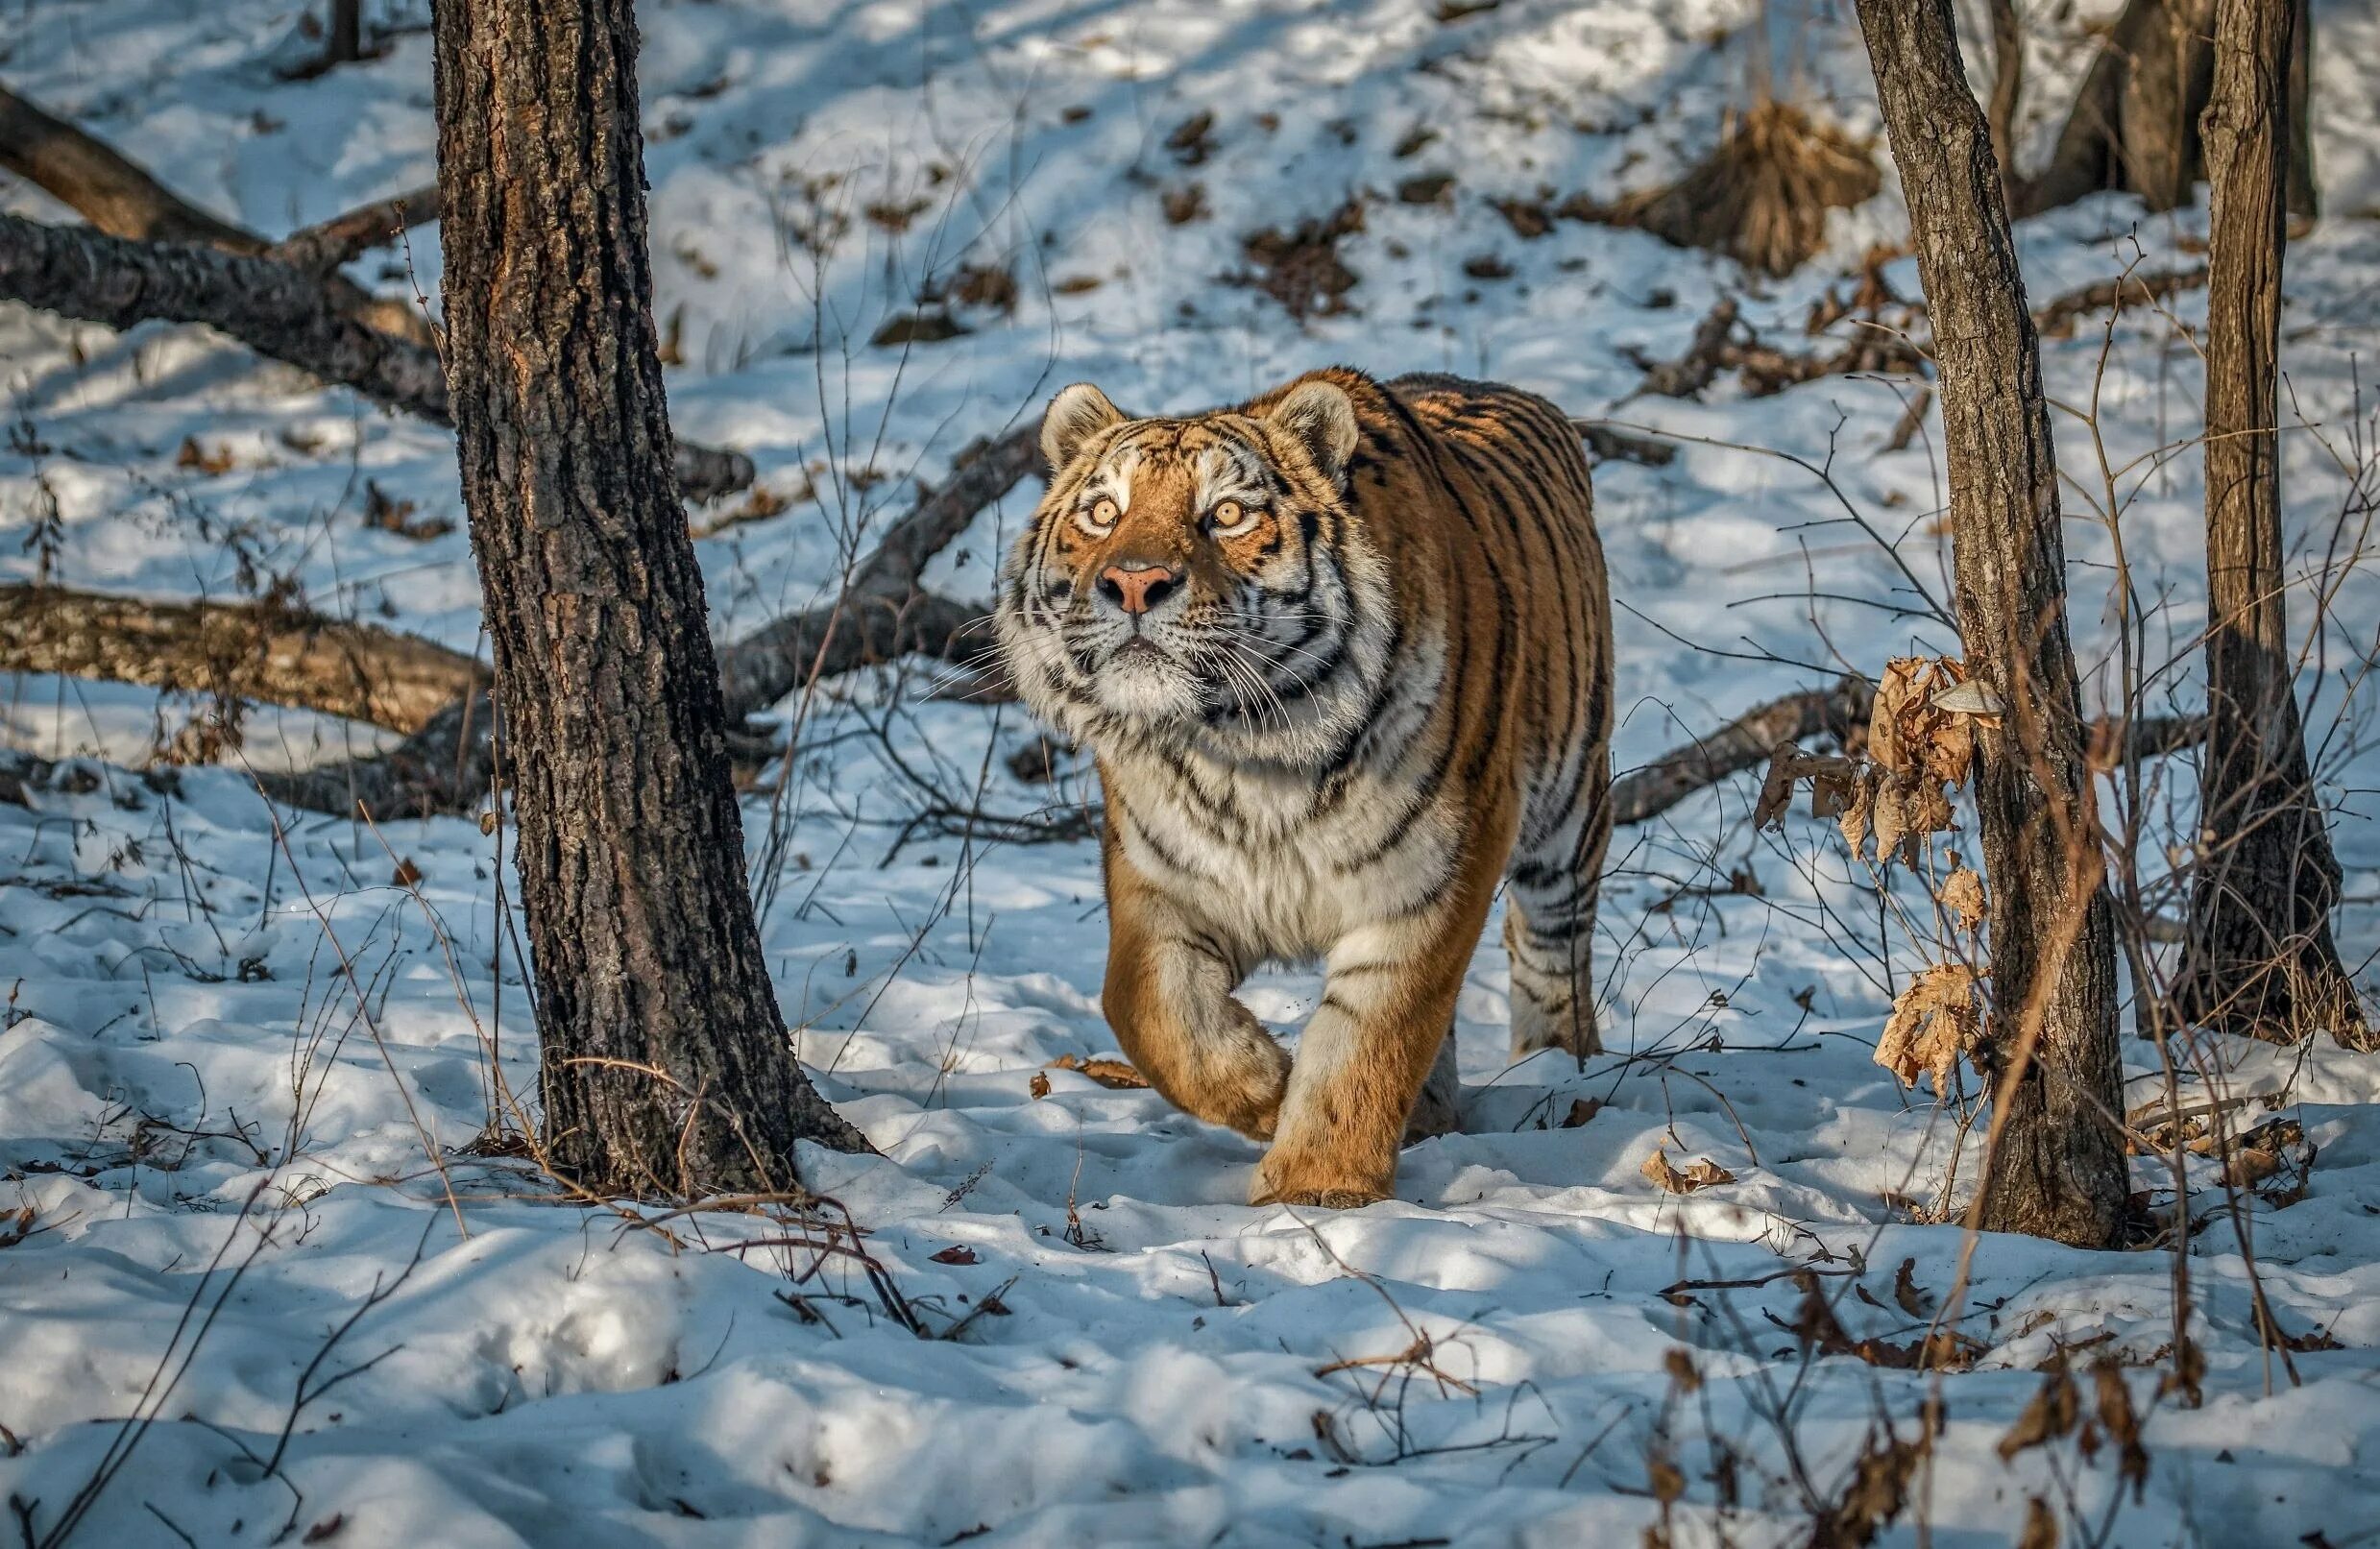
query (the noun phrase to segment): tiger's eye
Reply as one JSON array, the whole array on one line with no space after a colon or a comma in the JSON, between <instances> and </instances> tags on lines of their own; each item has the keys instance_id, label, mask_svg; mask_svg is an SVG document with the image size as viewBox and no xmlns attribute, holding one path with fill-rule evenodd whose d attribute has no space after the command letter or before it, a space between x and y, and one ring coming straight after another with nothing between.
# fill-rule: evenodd
<instances>
[{"instance_id":1,"label":"tiger's eye","mask_svg":"<svg viewBox=\"0 0 2380 1549\"><path fill-rule=\"evenodd\" d=\"M1218 528L1230 528L1238 526L1246 514L1240 502L1226 499L1214 507L1211 513L1212 524Z\"/></svg>"},{"instance_id":2,"label":"tiger's eye","mask_svg":"<svg viewBox=\"0 0 2380 1549\"><path fill-rule=\"evenodd\" d=\"M1112 498L1102 497L1092 508L1091 519L1094 524L1103 528L1112 526L1120 517L1120 508Z\"/></svg>"}]
</instances>

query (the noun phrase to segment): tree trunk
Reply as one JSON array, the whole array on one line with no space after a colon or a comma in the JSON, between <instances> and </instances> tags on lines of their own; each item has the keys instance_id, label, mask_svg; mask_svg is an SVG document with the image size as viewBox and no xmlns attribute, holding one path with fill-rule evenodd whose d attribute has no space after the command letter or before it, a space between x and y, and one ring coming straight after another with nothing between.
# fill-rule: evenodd
<instances>
[{"instance_id":1,"label":"tree trunk","mask_svg":"<svg viewBox=\"0 0 2380 1549\"><path fill-rule=\"evenodd\" d=\"M363 28L361 18L361 0L330 0L327 44L323 61L327 66L360 61L364 57Z\"/></svg>"},{"instance_id":2,"label":"tree trunk","mask_svg":"<svg viewBox=\"0 0 2380 1549\"><path fill-rule=\"evenodd\" d=\"M2004 196L2010 208L2022 207L2027 200L2019 166L2017 134L2024 85L2023 24L2015 0L1986 0L1986 15L1993 56L1994 71L1987 114L1992 148L2003 177Z\"/></svg>"},{"instance_id":3,"label":"tree trunk","mask_svg":"<svg viewBox=\"0 0 2380 1549\"><path fill-rule=\"evenodd\" d=\"M741 825L726 756L724 714L698 568L675 488L651 291L635 66L637 36L630 0L476 0L437 6L434 30L450 399L513 783L523 908L536 975L546 1142L552 1159L592 1190L675 1194L795 1188L795 1140L863 1150L865 1142L826 1106L798 1069L766 971L747 888Z\"/></svg>"},{"instance_id":4,"label":"tree trunk","mask_svg":"<svg viewBox=\"0 0 2380 1549\"><path fill-rule=\"evenodd\" d=\"M2028 1232L2089 1246L2112 1243L2126 1201L2111 914L2101 883L2076 676L2068 635L2056 470L2038 354L1984 113L1967 85L1949 0L1857 0L1884 118L1907 202L1921 277L1932 318L1950 480L1957 611L1968 668L2004 706L1999 723L1979 735L1973 791L1990 886L1991 1018L1979 1054L1994 1081L1994 1107L1977 1220L1984 1228Z\"/></svg>"},{"instance_id":5,"label":"tree trunk","mask_svg":"<svg viewBox=\"0 0 2380 1549\"><path fill-rule=\"evenodd\" d=\"M2282 539L2277 417L2278 332L2284 259L2293 19L2288 0L2222 0L2217 9L2215 82L2203 133L2214 176L2206 368L2206 523L2210 626L2206 644L2209 730L2189 923L2175 994L2182 1016L2202 1025L2291 1042L2323 1029L2360 1048L2369 1035L2328 927L2342 879L2313 786L2295 692Z\"/></svg>"},{"instance_id":6,"label":"tree trunk","mask_svg":"<svg viewBox=\"0 0 2380 1549\"><path fill-rule=\"evenodd\" d=\"M2138 193L2153 211L2188 206L2207 164L2199 125L2213 87L2216 0L2127 0L2086 74L2047 167L2023 186L2018 213L2035 214L2106 189ZM2295 11L2301 45L2292 64L2299 83L2292 94L2291 133L2302 149L2287 185L2289 211L2310 219L2319 211L2310 153L2309 98L2303 83L2312 23L2305 0L2282 0Z\"/></svg>"}]
</instances>

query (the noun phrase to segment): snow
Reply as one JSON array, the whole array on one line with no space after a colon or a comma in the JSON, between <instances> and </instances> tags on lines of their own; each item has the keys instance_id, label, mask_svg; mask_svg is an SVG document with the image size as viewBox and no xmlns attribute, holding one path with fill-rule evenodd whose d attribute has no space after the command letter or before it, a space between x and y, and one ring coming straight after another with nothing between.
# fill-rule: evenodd
<instances>
[{"instance_id":1,"label":"snow","mask_svg":"<svg viewBox=\"0 0 2380 1549\"><path fill-rule=\"evenodd\" d=\"M1115 1051L1097 1005L1105 938L1093 848L900 833L932 782L1008 814L1083 799L1087 770L1037 787L1005 768L1031 733L1019 711L929 702L878 682L803 708L791 784L746 806L765 942L803 1060L883 1156L805 1155L808 1180L844 1209L923 1339L849 1254L778 1246L815 1223L566 1202L517 1149L474 1144L537 1080L502 837L464 818L369 826L267 807L239 766L138 773L191 702L41 677L0 683L0 740L65 763L0 812L0 1491L40 1543L95 1479L77 1542L235 1544L1586 1543L1797 1543L1872 1438L1946 1416L1889 1544L2012 1542L2033 1497L2114 1545L2355 1543L2380 1512L2380 1066L2335 1049L2200 1041L2184 1082L2300 1124L2317 1152L2300 1199L2228 1212L2213 1160L2193 1161L2188 1330L2207 1361L2203 1409L2156 1392L2174 1363L2174 1258L1967 1235L1936 1208L1973 1176L1952 1106L1871 1063L1889 992L1922 962L1817 822L1755 835L1740 781L1619 835L1597 950L1613 1051L1581 1070L1502 1062L1506 973L1492 929L1459 1007L1468 1130L1406 1152L1396 1200L1344 1215L1243 1206L1254 1146L1049 1062ZM658 313L682 342L671 410L685 435L747 450L789 507L698 545L722 639L814 599L955 454L1086 377L1140 413L1220 401L1326 360L1507 377L1572 407L1702 437L1669 467L1602 466L1597 505L1617 597L1622 769L1771 695L1947 641L1906 584L1816 477L1743 446L1820 460L1937 597L1946 593L1937 425L1892 452L1893 383L1832 377L1770 399L1639 399L1624 348L1672 355L1719 294L1790 346L1811 303L1902 222L1897 190L1834 219L1829 251L1788 281L1574 222L1522 241L1489 202L1647 186L1701 154L1767 36L1779 84L1862 134L1878 126L1849 8L1728 0L1518 0L1447 25L1421 3L684 0L641 9ZM0 356L15 431L0 453L0 574L162 597L241 595L244 577L287 576L310 605L481 649L466 534L414 540L363 522L368 482L428 518L461 516L447 441L193 329L106 330L3 307ZM0 14L0 78L112 141L188 197L274 235L431 176L427 36L304 84L275 79L298 14L290 0L45 0ZM2079 410L2096 399L2152 655L2183 659L2157 688L2187 708L2202 604L2198 456L2136 461L2197 431L2193 296L2045 347L2070 490L2073 621L2095 707L2116 688L2105 487ZM2316 149L2330 215L2290 252L2288 484L2300 577L2368 515L2380 171L2363 73L2380 7L2322 0ZM2361 965L2380 944L2369 700L2352 672L2380 624L2372 580L2332 565L2333 604L2305 685L2347 875L2341 945ZM2020 230L2033 294L2192 261L2205 219L2098 199ZM1326 214L1355 190L1378 194L1343 248L1354 311L1298 326L1262 291L1230 284L1245 232ZM2136 1497L2112 1441L1998 1452L2059 1351L2121 1361L2149 1461ZM1854 1339L1913 1343L1961 1276L1974 1371L1930 1376L1797 1347L1805 1269ZM905 349L866 341L964 262L1012 268L1015 313L960 308L968 333ZM373 745L369 728L259 711L245 760L279 768ZM935 563L935 586L982 596L1030 483ZM435 230L350 270L392 295L436 295ZM2088 56L2069 38L2029 61L2036 141ZM1283 969L1245 991L1257 1015L1292 1034L1320 986ZM1674 1197L1640 1173L1656 1146L1735 1181ZM2149 871L2193 793L2179 762L2149 801ZM2163 1089L2158 1050L2125 1040L2130 1101ZM1398 182L1454 173L1450 205L1400 205ZM1167 138L1206 109L1212 150L1191 165ZM1171 226L1162 202L1197 182L1210 214ZM2133 1184L2170 1213L2171 1174L2139 1158ZM2266 1355L2255 1298L2304 1349ZM37 191L7 184L6 208L63 219Z\"/></svg>"}]
</instances>

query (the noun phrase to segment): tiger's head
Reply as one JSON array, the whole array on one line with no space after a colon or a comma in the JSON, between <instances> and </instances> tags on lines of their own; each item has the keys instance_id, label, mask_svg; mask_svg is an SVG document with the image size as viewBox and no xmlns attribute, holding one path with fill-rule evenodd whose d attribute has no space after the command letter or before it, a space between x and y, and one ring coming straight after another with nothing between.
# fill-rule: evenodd
<instances>
[{"instance_id":1,"label":"tiger's head","mask_svg":"<svg viewBox=\"0 0 2380 1549\"><path fill-rule=\"evenodd\" d=\"M1194 749L1228 761L1294 764L1330 757L1361 716L1386 664L1392 626L1385 564L1351 511L1347 477L1362 437L1349 394L1330 379L1310 377L1258 405L1179 419L1132 419L1088 383L1064 388L1049 405L1040 439L1051 472L1048 492L1011 554L1002 579L996 627L1004 655L1026 701L1048 721L1097 748L1133 739Z\"/></svg>"}]
</instances>

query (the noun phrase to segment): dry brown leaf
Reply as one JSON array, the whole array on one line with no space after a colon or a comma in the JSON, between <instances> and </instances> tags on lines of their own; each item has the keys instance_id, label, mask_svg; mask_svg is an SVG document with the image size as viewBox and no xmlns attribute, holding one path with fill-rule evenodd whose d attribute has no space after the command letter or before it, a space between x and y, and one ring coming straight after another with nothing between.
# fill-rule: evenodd
<instances>
[{"instance_id":1,"label":"dry brown leaf","mask_svg":"<svg viewBox=\"0 0 2380 1549\"><path fill-rule=\"evenodd\" d=\"M177 452L176 467L193 470L211 476L219 476L231 471L235 465L234 455L227 446L219 446L211 451L202 448L194 437L185 437Z\"/></svg>"},{"instance_id":2,"label":"dry brown leaf","mask_svg":"<svg viewBox=\"0 0 2380 1549\"><path fill-rule=\"evenodd\" d=\"M1592 1120L1602 1105L1600 1100L1591 1099L1574 1099L1565 1117L1559 1122L1559 1127L1567 1128L1581 1127Z\"/></svg>"},{"instance_id":3,"label":"dry brown leaf","mask_svg":"<svg viewBox=\"0 0 2380 1549\"><path fill-rule=\"evenodd\" d=\"M1830 766L1813 773L1811 781L1811 816L1815 818L1839 817L1848 812L1859 796L1862 787L1860 775L1856 765L1848 758L1829 761Z\"/></svg>"},{"instance_id":4,"label":"dry brown leaf","mask_svg":"<svg viewBox=\"0 0 2380 1549\"><path fill-rule=\"evenodd\" d=\"M1665 1192L1683 1195L1710 1186L1735 1182L1735 1175L1707 1158L1694 1162L1681 1173L1668 1161L1664 1148L1657 1147L1641 1167L1642 1175Z\"/></svg>"},{"instance_id":5,"label":"dry brown leaf","mask_svg":"<svg viewBox=\"0 0 2380 1549\"><path fill-rule=\"evenodd\" d=\"M1932 1312L1931 1300L1914 1280L1914 1258L1904 1258L1896 1273L1893 1289L1893 1295L1896 1302L1906 1314L1914 1319L1930 1319Z\"/></svg>"},{"instance_id":6,"label":"dry brown leaf","mask_svg":"<svg viewBox=\"0 0 2380 1549\"><path fill-rule=\"evenodd\" d=\"M1050 1079L1045 1073L1036 1071L1029 1082L1029 1091L1032 1098L1037 1101L1046 1097L1051 1089Z\"/></svg>"},{"instance_id":7,"label":"dry brown leaf","mask_svg":"<svg viewBox=\"0 0 2380 1549\"><path fill-rule=\"evenodd\" d=\"M1854 787L1850 803L1839 816L1838 822L1848 846L1855 859L1859 859L1870 835L1876 793L1879 787L1879 773L1871 766L1858 776Z\"/></svg>"},{"instance_id":8,"label":"dry brown leaf","mask_svg":"<svg viewBox=\"0 0 2380 1549\"><path fill-rule=\"evenodd\" d=\"M2078 1419L2078 1394L2068 1369L2061 1364L2052 1369L2010 1429L2001 1440L1996 1447L2004 1464L2022 1452L2071 1434Z\"/></svg>"},{"instance_id":9,"label":"dry brown leaf","mask_svg":"<svg viewBox=\"0 0 2380 1549\"><path fill-rule=\"evenodd\" d=\"M2041 1496L2028 1497L2026 1523L2015 1549L2056 1549L2061 1539L2057 1516Z\"/></svg>"},{"instance_id":10,"label":"dry brown leaf","mask_svg":"<svg viewBox=\"0 0 2380 1549\"><path fill-rule=\"evenodd\" d=\"M1781 823L1790 806L1795 780L1794 766L1800 750L1789 743L1775 748L1756 804L1753 819L1756 831L1766 829Z\"/></svg>"},{"instance_id":11,"label":"dry brown leaf","mask_svg":"<svg viewBox=\"0 0 2380 1549\"><path fill-rule=\"evenodd\" d=\"M1981 1031L1976 1002L1976 975L1964 964L1944 962L1922 971L1897 997L1874 1056L1876 1063L1889 1069L1906 1085L1914 1086L1921 1074L1931 1073L1937 1094L1947 1093L1956 1059L1975 1045Z\"/></svg>"},{"instance_id":12,"label":"dry brown leaf","mask_svg":"<svg viewBox=\"0 0 2380 1549\"><path fill-rule=\"evenodd\" d=\"M1912 708L1922 708L1925 699L1918 690L1919 673L1931 666L1925 658L1908 657L1889 659L1873 702L1868 742L1868 756L1886 770L1899 771L1908 765L1915 752L1904 739L1903 729Z\"/></svg>"},{"instance_id":13,"label":"dry brown leaf","mask_svg":"<svg viewBox=\"0 0 2380 1549\"><path fill-rule=\"evenodd\" d=\"M1986 913L1986 899L1979 875L1964 865L1956 852L1950 852L1951 869L1936 896L1938 902L1957 922L1963 932L1973 934L1979 931Z\"/></svg>"},{"instance_id":14,"label":"dry brown leaf","mask_svg":"<svg viewBox=\"0 0 2380 1549\"><path fill-rule=\"evenodd\" d=\"M1931 732L1925 746L1923 761L1927 772L1934 778L1954 786L1963 786L1971 769L1975 747L1972 715L1947 714L1940 726Z\"/></svg>"},{"instance_id":15,"label":"dry brown leaf","mask_svg":"<svg viewBox=\"0 0 2380 1549\"><path fill-rule=\"evenodd\" d=\"M1963 786L1971 771L1975 751L1974 725L1996 723L1997 717L1969 707L1993 703L1979 688L1968 686L1965 666L1956 660L1909 657L1888 661L1874 702L1868 739L1869 756L1893 774L1914 776L1920 772L1938 782Z\"/></svg>"}]
</instances>

